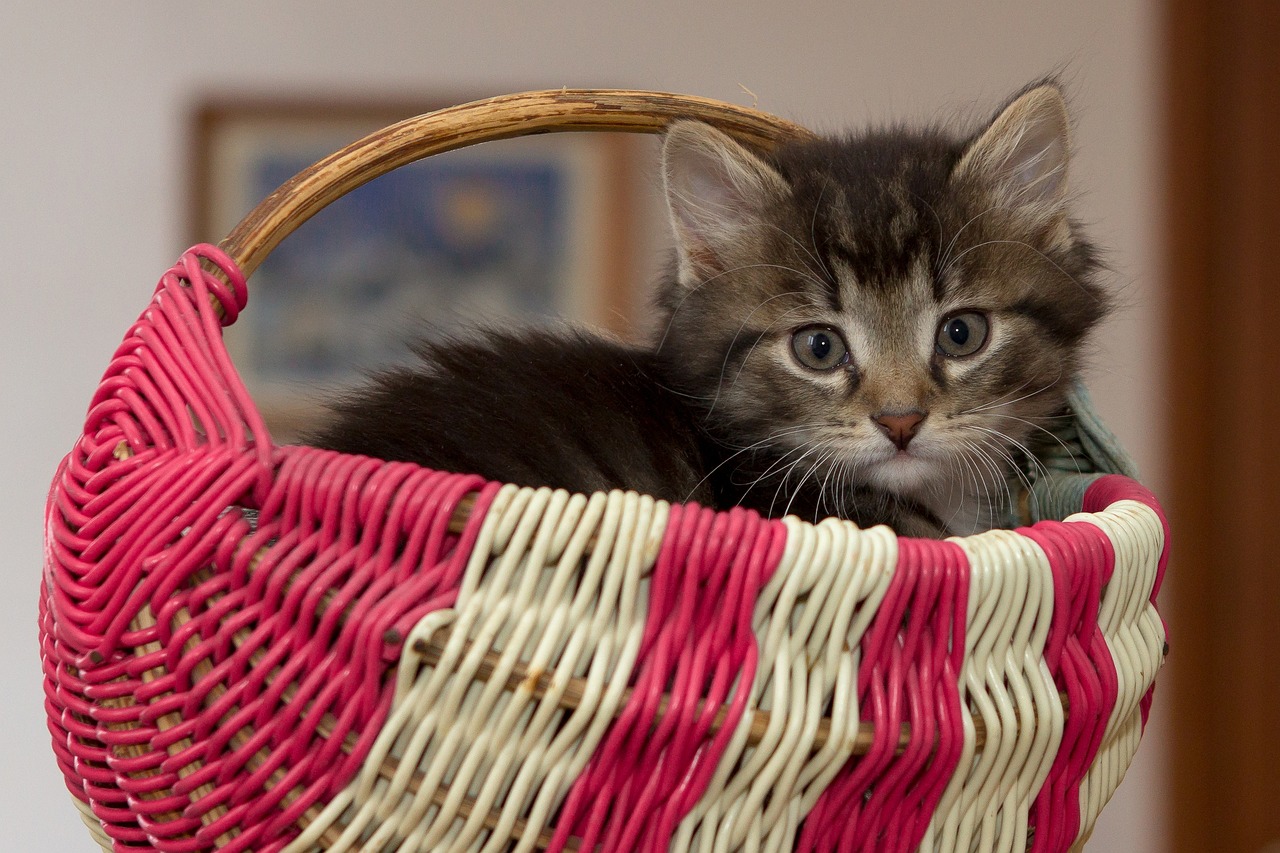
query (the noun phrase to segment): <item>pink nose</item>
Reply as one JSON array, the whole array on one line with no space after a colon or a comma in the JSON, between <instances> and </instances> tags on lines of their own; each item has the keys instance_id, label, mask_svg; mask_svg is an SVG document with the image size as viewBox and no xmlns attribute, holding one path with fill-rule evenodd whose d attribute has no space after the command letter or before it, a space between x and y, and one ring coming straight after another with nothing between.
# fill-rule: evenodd
<instances>
[{"instance_id":1,"label":"pink nose","mask_svg":"<svg viewBox=\"0 0 1280 853\"><path fill-rule=\"evenodd\" d=\"M905 450L911 441L917 434L921 424L928 414L918 410L903 412L884 412L871 416L873 420L899 449Z\"/></svg>"}]
</instances>

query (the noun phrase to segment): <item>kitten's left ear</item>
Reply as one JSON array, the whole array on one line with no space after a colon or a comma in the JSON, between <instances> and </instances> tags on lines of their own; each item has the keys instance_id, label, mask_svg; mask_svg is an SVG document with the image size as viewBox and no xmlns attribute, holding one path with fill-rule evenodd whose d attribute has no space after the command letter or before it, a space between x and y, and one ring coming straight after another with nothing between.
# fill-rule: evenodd
<instances>
[{"instance_id":1,"label":"kitten's left ear","mask_svg":"<svg viewBox=\"0 0 1280 853\"><path fill-rule=\"evenodd\" d=\"M1014 99L967 148L953 174L957 177L974 178L991 186L1000 202L1029 216L1047 221L1060 218L1064 213L1069 153L1069 120L1062 92L1057 85L1050 83L1032 88Z\"/></svg>"}]
</instances>

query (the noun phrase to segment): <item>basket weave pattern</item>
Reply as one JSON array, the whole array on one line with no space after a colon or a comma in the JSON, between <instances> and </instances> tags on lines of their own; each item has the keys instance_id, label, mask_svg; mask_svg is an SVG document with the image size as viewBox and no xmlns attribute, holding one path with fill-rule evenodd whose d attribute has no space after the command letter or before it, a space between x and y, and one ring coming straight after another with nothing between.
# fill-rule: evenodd
<instances>
[{"instance_id":1,"label":"basket weave pattern","mask_svg":"<svg viewBox=\"0 0 1280 853\"><path fill-rule=\"evenodd\" d=\"M1154 605L1164 567L1166 531L1156 500L1127 476L1069 473L1041 478L1027 505L1064 520L935 543L832 520L815 525L667 503L631 493L580 495L487 483L480 479L272 442L222 345L221 326L235 321L248 296L243 273L221 249L199 245L173 266L117 352L91 405L82 436L59 470L49 500L40 622L49 725L58 761L87 825L106 850L607 850L1078 850L1131 761L1145 721L1166 635ZM1086 414L1077 413L1077 434L1063 441L1102 471L1113 466Z\"/></svg>"},{"instance_id":2,"label":"basket weave pattern","mask_svg":"<svg viewBox=\"0 0 1280 853\"><path fill-rule=\"evenodd\" d=\"M1127 478L1103 477L1085 495L1091 516L945 542L910 540L836 521L814 525L669 505L629 493L577 496L498 485L400 464L271 444L220 345L219 312L232 321L245 302L244 279L216 248L198 247L173 268L118 352L53 492L41 620L51 731L69 786L111 840L168 850L433 849L519 841L525 846L663 849L719 841L735 847L830 849L1023 849L1033 825L1032 850L1061 850L1085 836L1135 750L1164 633L1153 609L1164 531L1148 497ZM200 268L201 258L215 260L231 286ZM449 524L468 495L472 507L462 528Z\"/></svg>"}]
</instances>

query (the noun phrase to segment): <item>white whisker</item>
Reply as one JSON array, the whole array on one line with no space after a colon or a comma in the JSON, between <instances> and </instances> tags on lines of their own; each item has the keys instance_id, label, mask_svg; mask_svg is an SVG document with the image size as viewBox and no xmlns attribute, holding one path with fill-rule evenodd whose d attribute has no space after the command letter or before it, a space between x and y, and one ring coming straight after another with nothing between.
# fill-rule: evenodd
<instances>
[{"instance_id":1,"label":"white whisker","mask_svg":"<svg viewBox=\"0 0 1280 853\"><path fill-rule=\"evenodd\" d=\"M955 416L966 415L981 412L994 408L1011 405L1036 396L1056 386L1061 378L1061 370L1052 380L1037 390L1011 400L1005 398L1017 393L1030 384L1030 378L1017 387L996 398L985 403L971 408L956 412Z\"/></svg>"},{"instance_id":2,"label":"white whisker","mask_svg":"<svg viewBox=\"0 0 1280 853\"><path fill-rule=\"evenodd\" d=\"M695 292L719 279L745 270L763 268L781 269L785 271L795 273L822 286L826 285L808 272L797 270L786 265L771 263L754 263L741 265L718 273L699 282L695 285L686 289L678 303L672 310L666 326L655 348L655 352L660 352L669 334L676 315L680 311L684 304Z\"/></svg>"},{"instance_id":3,"label":"white whisker","mask_svg":"<svg viewBox=\"0 0 1280 853\"><path fill-rule=\"evenodd\" d=\"M1031 250L1056 269L1065 277L1073 283L1085 294L1096 303L1102 304L1102 300L1063 268L1043 251L1024 241L1018 240L1006 240L992 239L974 245L961 252L949 261L940 274L944 275L968 253L986 246L1007 244L1021 246Z\"/></svg>"},{"instance_id":4,"label":"white whisker","mask_svg":"<svg viewBox=\"0 0 1280 853\"><path fill-rule=\"evenodd\" d=\"M1057 443L1073 461L1076 465L1077 474L1080 470L1075 452L1056 434L1043 426L1028 419L1013 415L996 413L988 413L987 416L1009 419L1022 423L1046 435ZM1039 462L1034 455L1027 451L1029 458Z\"/></svg>"},{"instance_id":5,"label":"white whisker","mask_svg":"<svg viewBox=\"0 0 1280 853\"><path fill-rule=\"evenodd\" d=\"M764 305L776 299L791 296L800 295L795 291L790 291L773 296L759 303L742 322L739 326L725 351L725 355L722 363L715 396L712 401L710 409L714 410L724 389L725 372L735 344L750 320ZM756 346L781 319L780 317L764 329L748 351L748 355L753 352ZM798 310L803 310L801 305L783 312L783 318ZM746 362L744 358L738 372L735 376L734 383L740 376Z\"/></svg>"},{"instance_id":6,"label":"white whisker","mask_svg":"<svg viewBox=\"0 0 1280 853\"><path fill-rule=\"evenodd\" d=\"M757 449L770 446L778 439L816 428L810 425L799 425L784 429L774 431L765 437L745 446L738 447L725 443L725 447L734 447L734 452L729 454L717 464L708 470L705 474L690 490L685 499L689 500L693 494L719 470L736 458Z\"/></svg>"},{"instance_id":7,"label":"white whisker","mask_svg":"<svg viewBox=\"0 0 1280 853\"><path fill-rule=\"evenodd\" d=\"M966 229L976 222L982 217L995 210L999 209L1000 205L994 205L975 215L957 230L949 242L938 263L939 277L942 277L951 268L951 254L955 246L956 242Z\"/></svg>"}]
</instances>

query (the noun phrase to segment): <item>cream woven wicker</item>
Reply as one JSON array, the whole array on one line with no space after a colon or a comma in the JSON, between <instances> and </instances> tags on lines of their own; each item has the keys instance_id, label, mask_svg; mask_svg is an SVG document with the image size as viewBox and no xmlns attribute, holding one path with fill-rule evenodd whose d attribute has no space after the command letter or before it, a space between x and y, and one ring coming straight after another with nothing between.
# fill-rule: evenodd
<instances>
[{"instance_id":1,"label":"cream woven wicker","mask_svg":"<svg viewBox=\"0 0 1280 853\"><path fill-rule=\"evenodd\" d=\"M1154 603L1164 565L1165 522L1080 394L1058 451L1021 499L1022 523L1033 525L942 542L913 540L831 519L816 525L664 503L633 493L578 495L486 483L478 478L273 443L222 346L221 331L246 305L245 275L301 221L347 190L410 160L472 142L554 129L659 131L673 116L701 117L760 147L804 130L759 113L692 98L646 93L562 91L500 98L411 119L357 143L296 177L260 205L224 243L193 248L166 274L107 369L78 442L57 473L49 502L40 623L49 723L58 760L85 821L103 848L121 850L825 850L1054 851L1080 848L1136 750L1165 641Z\"/></svg>"}]
</instances>

